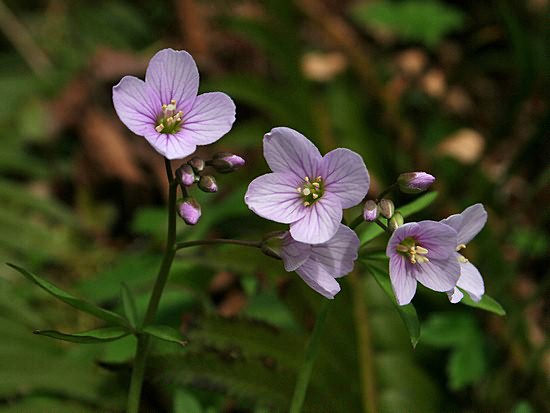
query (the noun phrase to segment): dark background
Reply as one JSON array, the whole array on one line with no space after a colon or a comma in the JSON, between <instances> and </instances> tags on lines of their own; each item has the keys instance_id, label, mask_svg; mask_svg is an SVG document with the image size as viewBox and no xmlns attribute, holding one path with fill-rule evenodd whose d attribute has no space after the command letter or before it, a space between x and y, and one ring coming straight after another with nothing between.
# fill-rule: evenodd
<instances>
[{"instance_id":1,"label":"dark background","mask_svg":"<svg viewBox=\"0 0 550 413\"><path fill-rule=\"evenodd\" d=\"M247 166L235 174L220 176L217 195L196 194L204 212L197 227L178 226L180 240L213 237L259 239L266 231L285 228L256 217L242 201L247 184L268 169L261 154L261 136L275 126L291 126L308 136L325 152L342 145L362 154L372 177L370 196L374 197L404 171L422 170L436 175L437 200L412 219L440 219L481 201L489 212L489 223L466 251L483 274L487 292L508 311L504 318L448 301L446 297L420 288L414 302L422 323L422 337L415 351L393 306L360 262L356 276L340 279L343 289L333 304L306 403L305 412L361 413L366 398L375 398L376 413L429 412L537 413L549 411L548 278L550 177L549 160L549 4L547 0L439 1L402 0L356 1L309 0L287 1L80 1L0 1L0 259L25 266L77 294L113 310L119 308L119 285L124 280L143 309L161 258L165 228L164 204L167 191L162 158L142 138L132 135L117 118L111 102L111 89L126 73L142 77L151 55L165 47L188 50L195 58L201 74L201 91L224 91L237 102L237 120L232 131L214 145L199 148L198 155L207 157L220 150L236 152L247 159ZM147 376L143 411L187 413L243 412L266 413L286 410L305 341L321 299L275 260L231 246L189 250L179 255L158 316L161 323L178 326L191 342L184 350L160 345ZM98 326L98 321L58 303L5 266L0 275L0 412L122 412L134 343L132 337L102 346L78 346L31 335L35 328L81 331ZM365 374L375 382L376 394L362 392ZM393 193L396 204L403 205L415 198ZM367 354L374 365L371 372L357 354Z\"/></svg>"}]
</instances>

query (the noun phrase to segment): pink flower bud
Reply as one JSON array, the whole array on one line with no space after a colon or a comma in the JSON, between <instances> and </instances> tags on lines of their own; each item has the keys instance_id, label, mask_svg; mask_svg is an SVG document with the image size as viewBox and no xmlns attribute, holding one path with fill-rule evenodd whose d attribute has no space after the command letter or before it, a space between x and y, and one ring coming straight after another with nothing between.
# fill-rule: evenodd
<instances>
[{"instance_id":1,"label":"pink flower bud","mask_svg":"<svg viewBox=\"0 0 550 413\"><path fill-rule=\"evenodd\" d=\"M213 160L208 163L218 172L223 173L228 173L233 172L241 168L245 164L245 160L237 155L231 153L225 152L215 154Z\"/></svg>"},{"instance_id":2,"label":"pink flower bud","mask_svg":"<svg viewBox=\"0 0 550 413\"><path fill-rule=\"evenodd\" d=\"M202 172L205 166L205 161L202 159L198 157L193 157L192 159L188 161L188 165L190 165L196 173Z\"/></svg>"},{"instance_id":3,"label":"pink flower bud","mask_svg":"<svg viewBox=\"0 0 550 413\"><path fill-rule=\"evenodd\" d=\"M201 190L205 192L214 193L212 192L217 192L218 188L216 181L214 177L209 175L204 175L206 176L201 176L198 185Z\"/></svg>"},{"instance_id":4,"label":"pink flower bud","mask_svg":"<svg viewBox=\"0 0 550 413\"><path fill-rule=\"evenodd\" d=\"M384 198L384 199L380 200L379 204L379 208L380 212L385 218L389 219L393 216L395 209L394 205L392 201Z\"/></svg>"},{"instance_id":5,"label":"pink flower bud","mask_svg":"<svg viewBox=\"0 0 550 413\"><path fill-rule=\"evenodd\" d=\"M425 191L432 185L435 180L435 177L427 173L423 172L411 172L409 173L403 173L398 177L397 182L401 191L405 193L411 194L415 194L420 193Z\"/></svg>"},{"instance_id":6,"label":"pink flower bud","mask_svg":"<svg viewBox=\"0 0 550 413\"><path fill-rule=\"evenodd\" d=\"M378 218L379 214L379 211L378 206L375 201L371 200L367 200L364 206L364 210L363 215L365 221L374 221Z\"/></svg>"},{"instance_id":7,"label":"pink flower bud","mask_svg":"<svg viewBox=\"0 0 550 413\"><path fill-rule=\"evenodd\" d=\"M189 198L178 200L177 210L178 214L187 225L195 225L199 221L201 214L201 208L199 203L193 198Z\"/></svg>"},{"instance_id":8,"label":"pink flower bud","mask_svg":"<svg viewBox=\"0 0 550 413\"><path fill-rule=\"evenodd\" d=\"M195 174L192 167L188 164L184 164L178 168L175 172L176 179L179 184L183 186L188 187L194 184L195 180Z\"/></svg>"}]
</instances>

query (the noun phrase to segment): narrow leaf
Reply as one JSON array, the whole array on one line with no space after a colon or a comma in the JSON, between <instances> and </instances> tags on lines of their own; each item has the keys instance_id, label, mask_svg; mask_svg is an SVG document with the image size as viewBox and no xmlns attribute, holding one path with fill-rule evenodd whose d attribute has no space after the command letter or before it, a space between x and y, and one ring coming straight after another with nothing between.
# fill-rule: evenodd
<instances>
[{"instance_id":1,"label":"narrow leaf","mask_svg":"<svg viewBox=\"0 0 550 413\"><path fill-rule=\"evenodd\" d=\"M121 327L105 327L84 332L68 334L59 332L54 330L38 330L34 331L34 334L42 335L60 340L77 343L90 344L114 341L124 337L130 333L128 330Z\"/></svg>"},{"instance_id":2,"label":"narrow leaf","mask_svg":"<svg viewBox=\"0 0 550 413\"><path fill-rule=\"evenodd\" d=\"M184 339L179 331L171 327L164 325L151 325L144 328L143 332L162 340L179 344L183 346L187 344L187 341Z\"/></svg>"},{"instance_id":3,"label":"narrow leaf","mask_svg":"<svg viewBox=\"0 0 550 413\"><path fill-rule=\"evenodd\" d=\"M470 297L466 291L462 291L464 295L461 301L463 304L480 309L491 312L500 316L506 315L506 312L502 306L495 300L491 297L486 294L483 295L482 299L478 302L473 301Z\"/></svg>"},{"instance_id":4,"label":"narrow leaf","mask_svg":"<svg viewBox=\"0 0 550 413\"><path fill-rule=\"evenodd\" d=\"M138 318L137 309L134 298L126 283L121 283L121 287L120 294L121 300L123 307L124 313L127 319L132 327L136 327L138 323Z\"/></svg>"},{"instance_id":5,"label":"narrow leaf","mask_svg":"<svg viewBox=\"0 0 550 413\"><path fill-rule=\"evenodd\" d=\"M50 294L69 305L82 311L95 316L107 322L124 327L128 325L125 319L116 313L103 309L91 303L75 297L57 287L51 283L24 269L13 264L9 263L7 265L19 272L28 279L36 284Z\"/></svg>"},{"instance_id":6,"label":"narrow leaf","mask_svg":"<svg viewBox=\"0 0 550 413\"><path fill-rule=\"evenodd\" d=\"M425 194L411 202L403 206L398 208L398 210L403 216L405 218L424 209L436 200L438 193L434 191ZM360 240L362 245L369 242L384 232L379 226L373 223L369 224L364 231L359 231Z\"/></svg>"},{"instance_id":7,"label":"narrow leaf","mask_svg":"<svg viewBox=\"0 0 550 413\"><path fill-rule=\"evenodd\" d=\"M389 274L375 267L369 266L367 268L380 286L388 296L396 308L408 331L413 348L416 347L420 337L420 324L417 313L413 304L409 304L401 306L397 303L390 281Z\"/></svg>"}]
</instances>

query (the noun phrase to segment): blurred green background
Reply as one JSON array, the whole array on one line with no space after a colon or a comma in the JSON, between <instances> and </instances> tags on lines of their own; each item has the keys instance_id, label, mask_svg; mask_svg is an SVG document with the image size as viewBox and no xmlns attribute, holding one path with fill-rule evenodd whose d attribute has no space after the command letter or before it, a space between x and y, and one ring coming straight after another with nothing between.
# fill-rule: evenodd
<instances>
[{"instance_id":1,"label":"blurred green background","mask_svg":"<svg viewBox=\"0 0 550 413\"><path fill-rule=\"evenodd\" d=\"M157 50L167 47L187 50L195 57L201 74L201 91L225 91L237 102L237 120L232 131L213 146L199 148L198 154L207 157L218 151L234 151L247 159L247 166L235 174L220 176L218 194L198 194L204 212L196 227L179 226L179 240L215 237L258 239L267 231L284 228L253 215L242 200L250 180L268 170L261 153L261 136L275 126L291 126L311 138L324 152L343 145L361 153L372 176L370 197L374 197L404 171L422 170L436 175L437 200L412 219L441 219L479 201L489 210L489 223L466 251L485 277L487 292L504 306L508 315L501 317L448 301L446 296L420 288L414 302L423 326L420 342L413 351L406 329L389 299L358 262L356 273L341 280L343 290L332 305L304 411L315 413L357 413L371 405L369 413L550 413L549 302L549 298L550 104L550 8L548 0L439 1L433 0L270 0L79 1L61 0L0 1L0 258L23 266L106 308L118 310L120 282L126 282L143 310L161 257L164 239L166 186L162 159L142 138L132 135L117 118L111 102L111 89L126 73L143 77L148 60ZM157 343L145 386L143 412L206 413L262 413L286 411L309 332L322 299L270 257L232 246L216 246L179 253L157 320L179 328L190 341L184 350ZM81 331L98 326L98 321L55 301L6 266L0 272L0 413L122 412L135 342L130 338L104 345L73 345L30 334L35 328ZM412 201L412 196L393 194L399 206ZM365 378L377 391L366 392Z\"/></svg>"}]
</instances>

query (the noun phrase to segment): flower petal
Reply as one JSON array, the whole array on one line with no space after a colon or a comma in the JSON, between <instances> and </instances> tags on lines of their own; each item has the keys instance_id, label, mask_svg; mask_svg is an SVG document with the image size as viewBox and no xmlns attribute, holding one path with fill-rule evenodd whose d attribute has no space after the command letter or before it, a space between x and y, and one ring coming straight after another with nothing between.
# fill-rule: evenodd
<instances>
[{"instance_id":1,"label":"flower petal","mask_svg":"<svg viewBox=\"0 0 550 413\"><path fill-rule=\"evenodd\" d=\"M285 270L289 272L294 271L308 260L311 254L312 245L303 243L294 240L287 231L283 239L283 243L280 254L283 261L284 266Z\"/></svg>"},{"instance_id":2,"label":"flower petal","mask_svg":"<svg viewBox=\"0 0 550 413\"><path fill-rule=\"evenodd\" d=\"M176 135L161 134L153 130L153 131L145 135L146 140L154 147L154 149L166 158L170 160L178 159L182 159L194 153L196 149L196 145L181 138Z\"/></svg>"},{"instance_id":3,"label":"flower petal","mask_svg":"<svg viewBox=\"0 0 550 413\"><path fill-rule=\"evenodd\" d=\"M325 297L331 299L340 291L340 286L336 280L318 263L312 260L308 260L295 271L310 287Z\"/></svg>"},{"instance_id":4,"label":"flower petal","mask_svg":"<svg viewBox=\"0 0 550 413\"><path fill-rule=\"evenodd\" d=\"M267 219L286 224L295 222L303 218L306 214L306 209L302 204L302 200L296 189L298 185L297 178L291 175L279 173L269 173L261 176L255 179L250 183L244 199L249 208L258 215Z\"/></svg>"},{"instance_id":5,"label":"flower petal","mask_svg":"<svg viewBox=\"0 0 550 413\"><path fill-rule=\"evenodd\" d=\"M435 259L431 259L429 262L413 264L407 263L410 273L422 284L426 287L435 291L442 292L446 292L452 290L457 284L460 273L460 266L457 260L453 256L448 259L441 260Z\"/></svg>"},{"instance_id":6,"label":"flower petal","mask_svg":"<svg viewBox=\"0 0 550 413\"><path fill-rule=\"evenodd\" d=\"M332 238L338 229L343 214L340 202L337 196L329 193L326 193L309 207L302 207L305 212L303 218L290 224L290 234L296 240L304 243L313 244L318 244L323 243Z\"/></svg>"},{"instance_id":7,"label":"flower petal","mask_svg":"<svg viewBox=\"0 0 550 413\"><path fill-rule=\"evenodd\" d=\"M318 176L318 167L322 159L321 155L315 145L304 136L298 132L292 129L283 127L273 129L268 133L264 137L263 145L264 149L264 156L269 166L273 171L288 174L293 174L302 181L307 176L311 178Z\"/></svg>"},{"instance_id":8,"label":"flower petal","mask_svg":"<svg viewBox=\"0 0 550 413\"><path fill-rule=\"evenodd\" d=\"M449 291L447 291L447 294L450 302L454 304L460 302L462 299L464 295L463 294L459 289L455 287L453 290Z\"/></svg>"},{"instance_id":9,"label":"flower petal","mask_svg":"<svg viewBox=\"0 0 550 413\"><path fill-rule=\"evenodd\" d=\"M318 263L331 275L336 278L346 275L353 270L355 260L357 259L360 242L355 232L341 223L336 233L329 241L322 244L318 244L311 246L311 251L310 258Z\"/></svg>"},{"instance_id":10,"label":"flower petal","mask_svg":"<svg viewBox=\"0 0 550 413\"><path fill-rule=\"evenodd\" d=\"M370 180L367 169L361 156L351 150L343 148L338 148L326 154L322 160L319 174L323 177L325 190L338 195L344 209L353 207L362 201L368 192Z\"/></svg>"},{"instance_id":11,"label":"flower petal","mask_svg":"<svg viewBox=\"0 0 550 413\"><path fill-rule=\"evenodd\" d=\"M430 260L435 259L445 259L456 252L457 240L457 233L453 228L440 222L432 221L421 221L417 223L419 226L415 237L420 245L429 250L427 256Z\"/></svg>"},{"instance_id":12,"label":"flower petal","mask_svg":"<svg viewBox=\"0 0 550 413\"><path fill-rule=\"evenodd\" d=\"M176 134L198 145L204 145L212 143L218 140L230 130L235 120L235 114L236 110L235 105L229 96L220 92L213 92L199 95L195 100L192 107L189 112L185 113L182 123L182 129Z\"/></svg>"},{"instance_id":13,"label":"flower petal","mask_svg":"<svg viewBox=\"0 0 550 413\"><path fill-rule=\"evenodd\" d=\"M395 296L399 305L405 305L410 303L416 291L416 287L417 283L416 279L408 274L407 265L405 258L399 255L393 255L390 259L390 278Z\"/></svg>"},{"instance_id":14,"label":"flower petal","mask_svg":"<svg viewBox=\"0 0 550 413\"><path fill-rule=\"evenodd\" d=\"M480 301L485 291L483 279L478 269L474 265L469 262L464 263L460 263L460 267L461 271L457 286L465 290L469 294L473 301L477 302Z\"/></svg>"},{"instance_id":15,"label":"flower petal","mask_svg":"<svg viewBox=\"0 0 550 413\"><path fill-rule=\"evenodd\" d=\"M177 109L183 111L185 115L190 110L197 95L199 82L199 73L195 62L191 55L185 51L178 51L171 49L165 49L156 53L149 63L146 73L146 83L150 84L156 92L161 104L169 104L172 99L177 101Z\"/></svg>"},{"instance_id":16,"label":"flower petal","mask_svg":"<svg viewBox=\"0 0 550 413\"><path fill-rule=\"evenodd\" d=\"M156 124L156 118L160 110L160 103L151 89L144 81L132 76L124 76L117 85L113 87L113 101L116 112L122 122L133 132L138 135L143 136L156 132L154 128Z\"/></svg>"},{"instance_id":17,"label":"flower petal","mask_svg":"<svg viewBox=\"0 0 550 413\"><path fill-rule=\"evenodd\" d=\"M454 228L458 234L458 244L468 244L481 230L484 226L487 220L487 213L482 204L478 203L466 208L462 213L449 216L449 217L441 221L442 222Z\"/></svg>"}]
</instances>

